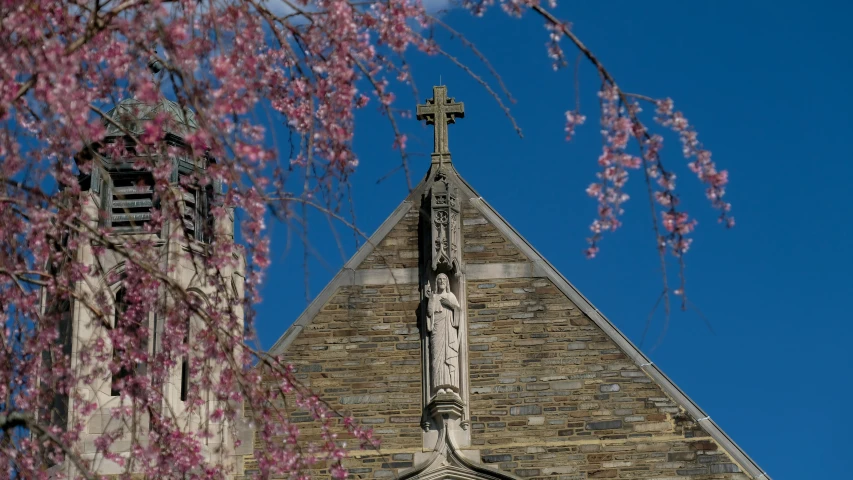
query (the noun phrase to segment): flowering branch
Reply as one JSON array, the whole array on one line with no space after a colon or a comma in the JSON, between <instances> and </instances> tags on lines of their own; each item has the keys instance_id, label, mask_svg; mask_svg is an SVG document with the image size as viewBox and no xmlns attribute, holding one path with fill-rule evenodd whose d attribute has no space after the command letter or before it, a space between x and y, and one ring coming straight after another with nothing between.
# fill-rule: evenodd
<instances>
[{"instance_id":1,"label":"flowering branch","mask_svg":"<svg viewBox=\"0 0 853 480\"><path fill-rule=\"evenodd\" d=\"M727 214L732 206L723 200L728 176L726 170L718 172L710 154L698 141L696 133L681 113L673 111L673 103L671 99L660 100L647 96L623 91L611 74L585 44L571 30L569 25L560 21L550 12L538 3L532 3L529 8L546 20L551 29L566 37L594 65L604 84L599 95L602 99L602 123L605 139L604 153L598 160L603 169L599 176L602 181L591 185L586 191L599 201L599 219L594 221L587 256L594 257L599 250L598 244L604 231L617 229L622 223L617 219L623 212L621 205L629 197L621 191L628 178L628 170L643 166L650 203L653 228L659 253L664 286L666 311L669 309L665 247L670 246L672 253L678 258L680 286L672 292L682 296L682 308L686 309L684 266L683 258L692 240L686 236L695 228L696 222L685 212L678 209L679 198L675 191L676 175L665 168L660 157L663 139L660 135L651 134L639 117L640 107L634 100L639 100L654 104L658 123L678 133L682 143L684 156L697 158L688 165L703 183L708 185L706 195L720 212L719 220L729 227L734 226L734 219ZM567 112L567 138L571 138L575 127L585 122L585 117L576 112ZM634 137L642 154L638 159L624 152L628 137ZM655 203L665 207L659 224ZM658 224L663 226L668 234L662 235ZM557 58L561 58L561 51L557 50ZM653 187L656 181L658 190Z\"/></svg>"},{"instance_id":2,"label":"flowering branch","mask_svg":"<svg viewBox=\"0 0 853 480\"><path fill-rule=\"evenodd\" d=\"M256 304L271 256L267 221L301 222L304 241L307 210L317 209L362 237L350 217L338 213L349 197L349 178L361 162L353 150L356 112L374 103L390 125L389 145L400 150L401 166L411 187L403 117L395 107L395 87L415 88L404 53L408 50L447 57L490 93L520 133L507 105L514 101L489 61L459 32L427 13L417 0L358 1L106 0L61 4L48 0L34 0L0 5L0 293L0 430L7 434L25 428L30 436L0 446L0 456L11 477L38 478L49 465L61 465L68 474L93 478L107 460L128 474L212 479L231 474L228 457L239 449L245 412L265 450L257 459L263 475L297 476L323 466L336 478L346 477L340 435L367 449L377 447L371 432L333 408L296 381L291 367L251 346ZM595 255L602 233L619 228L629 171L643 167L665 282L665 250L677 255L682 266L695 222L680 208L673 172L664 168L660 153L662 138L641 122L640 104L653 103L658 124L678 134L684 154L724 224L733 225L724 197L728 174L718 170L693 128L671 102L625 92L571 29L535 0L501 0L501 8L516 17L530 8L547 22L547 51L557 67L567 64L558 42L568 37L603 78L599 93L604 144L597 181L587 191L599 202L588 254ZM449 33L480 60L489 74L482 76L443 49L431 38L435 26ZM571 138L586 120L578 106L566 112L566 138ZM293 407L311 415L316 423L302 435L288 414ZM289 152L271 147L273 124L283 124L289 135ZM171 387L178 375L193 387L177 401ZM212 437L223 441L223 457L202 454ZM94 449L93 459L82 459L76 452L84 441ZM481 14L492 1L465 2L474 14ZM91 434L90 421L98 415L105 423L102 433ZM639 145L639 156L630 152L631 138ZM233 220L236 209L244 213L239 224Z\"/></svg>"}]
</instances>

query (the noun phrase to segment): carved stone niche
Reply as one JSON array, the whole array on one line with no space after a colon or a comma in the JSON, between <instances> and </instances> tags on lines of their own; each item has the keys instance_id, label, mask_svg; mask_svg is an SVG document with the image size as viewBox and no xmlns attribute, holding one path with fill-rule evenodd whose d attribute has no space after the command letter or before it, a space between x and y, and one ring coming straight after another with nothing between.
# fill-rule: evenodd
<instances>
[{"instance_id":1,"label":"carved stone niche","mask_svg":"<svg viewBox=\"0 0 853 480\"><path fill-rule=\"evenodd\" d=\"M430 449L440 435L447 434L462 448L470 445L469 396L465 275L461 259L461 220L458 188L449 182L446 173L439 170L429 191L423 198L421 213L421 289L420 330L421 334L423 410L422 422L425 447Z\"/></svg>"},{"instance_id":2,"label":"carved stone niche","mask_svg":"<svg viewBox=\"0 0 853 480\"><path fill-rule=\"evenodd\" d=\"M461 275L461 237L460 212L458 194L458 188L451 184L444 173L439 171L428 195L430 208L429 214L430 226L429 232L430 246L429 252L430 268L433 272L444 271L456 276Z\"/></svg>"}]
</instances>

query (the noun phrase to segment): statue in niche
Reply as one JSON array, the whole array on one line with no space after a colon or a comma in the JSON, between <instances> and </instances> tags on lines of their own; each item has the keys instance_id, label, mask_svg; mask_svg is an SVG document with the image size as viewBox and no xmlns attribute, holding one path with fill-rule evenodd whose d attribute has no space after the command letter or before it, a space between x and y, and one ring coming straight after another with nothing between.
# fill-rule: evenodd
<instances>
[{"instance_id":1,"label":"statue in niche","mask_svg":"<svg viewBox=\"0 0 853 480\"><path fill-rule=\"evenodd\" d=\"M459 391L459 343L460 305L455 295L450 290L449 278L446 274L442 273L436 277L436 292L433 292L428 281L426 291L427 302L426 326L430 336L430 356L432 385L434 394L441 394Z\"/></svg>"}]
</instances>

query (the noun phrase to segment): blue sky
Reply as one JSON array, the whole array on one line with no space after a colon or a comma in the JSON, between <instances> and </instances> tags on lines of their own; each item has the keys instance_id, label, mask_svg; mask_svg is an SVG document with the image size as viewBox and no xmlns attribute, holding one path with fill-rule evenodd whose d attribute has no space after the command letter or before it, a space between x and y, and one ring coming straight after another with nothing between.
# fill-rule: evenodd
<instances>
[{"instance_id":1,"label":"blue sky","mask_svg":"<svg viewBox=\"0 0 853 480\"><path fill-rule=\"evenodd\" d=\"M679 187L687 207L700 221L687 262L688 295L714 328L712 334L696 311L674 312L662 343L653 349L664 327L663 314L656 313L642 349L774 479L845 478L852 422L847 405L853 391L851 332L853 202L848 195L853 169L849 140L853 126L853 96L850 92L853 40L846 30L851 8L843 2L707 2L658 1L654 2L567 2L556 11L603 61L625 90L657 97L672 97L698 130L720 167L730 170L729 196L738 225L730 231L718 225L697 181L688 173L674 138L667 136L663 158L680 173ZM581 109L590 119L570 144L563 141L563 113L575 105L571 71L552 72L544 47L547 36L538 18L510 19L496 9L480 20L457 10L443 18L476 43L497 69L517 100L510 108L525 133L520 139L490 96L465 73L443 59L410 54L422 102L440 76L452 96L465 102L466 118L450 128L450 144L456 168L470 184L631 339L639 344L647 318L662 286L641 177L632 178L624 229L605 238L599 258L589 261L581 255L596 205L583 191L594 178L600 146L595 93L598 82L590 66L583 64ZM399 164L388 123L369 107L358 119L355 148L362 162L351 183L358 227L371 233L407 195L406 181L399 172L376 184ZM288 247L286 225L272 224L274 260L263 291L257 326L262 345L269 348L306 306L301 247L297 238ZM309 239L317 254L309 260L309 296L315 296L354 250L351 232L338 225L345 252L341 255L325 219L316 215L310 223ZM432 146L432 131L412 120L403 121L412 152L428 153ZM483 76L489 74L451 40L446 47ZM411 159L414 183L427 171L427 157ZM413 108L416 100L400 90L398 107Z\"/></svg>"}]
</instances>

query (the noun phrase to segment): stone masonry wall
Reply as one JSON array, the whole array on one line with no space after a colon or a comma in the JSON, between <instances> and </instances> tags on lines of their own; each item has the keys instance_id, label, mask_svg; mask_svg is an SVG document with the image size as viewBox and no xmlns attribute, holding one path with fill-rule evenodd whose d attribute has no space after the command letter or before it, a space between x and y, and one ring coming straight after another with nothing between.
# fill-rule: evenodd
<instances>
[{"instance_id":1,"label":"stone masonry wall","mask_svg":"<svg viewBox=\"0 0 853 480\"><path fill-rule=\"evenodd\" d=\"M499 232L495 226L486 221L468 202L464 202L462 212L463 259L466 263L475 264L515 262L523 262L528 260L522 252ZM358 268L363 269L388 268L418 268L418 245L419 203L415 203L403 218L377 246L377 247Z\"/></svg>"},{"instance_id":2,"label":"stone masonry wall","mask_svg":"<svg viewBox=\"0 0 853 480\"><path fill-rule=\"evenodd\" d=\"M714 442L595 325L548 280L539 278L479 280L468 285L470 373L473 447L481 448L483 462L524 477L572 479L614 478L649 479L747 479Z\"/></svg>"},{"instance_id":3,"label":"stone masonry wall","mask_svg":"<svg viewBox=\"0 0 853 480\"><path fill-rule=\"evenodd\" d=\"M480 215L478 211L468 202L464 202L462 212L463 261L468 264L481 264L515 262L524 262L528 260L524 254L511 242L499 232L497 228Z\"/></svg>"},{"instance_id":4,"label":"stone masonry wall","mask_svg":"<svg viewBox=\"0 0 853 480\"><path fill-rule=\"evenodd\" d=\"M374 428L374 432L383 439L382 450L390 456L386 459L368 451L361 459L349 459L347 465L351 468L352 478L379 478L393 474L393 469L411 466L414 452L422 450L422 435L420 425L421 401L420 342L415 317L419 294L417 285L367 285L340 288L314 319L288 348L285 358L296 367L296 377L337 410L352 414L359 422ZM297 418L307 437L311 437L312 420L297 413L291 418ZM245 464L245 472L250 475L257 465L250 457Z\"/></svg>"},{"instance_id":5,"label":"stone masonry wall","mask_svg":"<svg viewBox=\"0 0 853 480\"><path fill-rule=\"evenodd\" d=\"M658 480L748 480L721 448L553 284L543 278L468 280L467 292L472 448L480 449L482 462L523 478L571 480L607 478ZM297 366L298 376L335 408L352 414L382 437L382 454L355 451L345 465L351 468L352 478L394 478L399 471L412 466L415 453L422 451L420 345L417 327L418 289L417 284L348 286L340 288L288 348L285 356ZM515 263L529 261L523 253L467 203L463 207L463 259L466 264ZM417 268L418 211L415 205L359 268ZM252 461L246 461L246 472L252 472Z\"/></svg>"},{"instance_id":6,"label":"stone masonry wall","mask_svg":"<svg viewBox=\"0 0 853 480\"><path fill-rule=\"evenodd\" d=\"M358 267L358 269L404 268L418 268L418 246L419 204L412 207L391 231L385 236L371 253Z\"/></svg>"}]
</instances>

